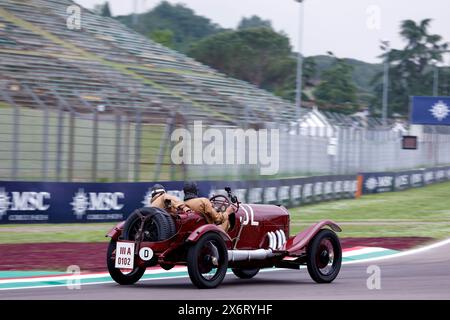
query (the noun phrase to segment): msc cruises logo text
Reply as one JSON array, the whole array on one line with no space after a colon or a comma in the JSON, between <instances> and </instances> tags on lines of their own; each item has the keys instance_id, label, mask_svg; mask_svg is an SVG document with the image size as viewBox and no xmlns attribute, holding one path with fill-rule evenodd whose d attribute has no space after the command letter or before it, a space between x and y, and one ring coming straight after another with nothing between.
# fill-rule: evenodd
<instances>
[{"instance_id":1,"label":"msc cruises logo text","mask_svg":"<svg viewBox=\"0 0 450 320\"><path fill-rule=\"evenodd\" d=\"M378 189L379 188L390 188L393 184L393 179L395 179L391 176L382 176L378 177L370 177L366 180L365 185L366 189L370 191L374 191ZM383 189L379 190L380 191Z\"/></svg>"},{"instance_id":2,"label":"msc cruises logo text","mask_svg":"<svg viewBox=\"0 0 450 320\"><path fill-rule=\"evenodd\" d=\"M45 211L49 209L50 205L46 203L46 200L50 199L50 193L46 192L35 192L31 191L23 192L8 192L4 189L0 187L0 219L9 211Z\"/></svg>"},{"instance_id":3,"label":"msc cruises logo text","mask_svg":"<svg viewBox=\"0 0 450 320\"><path fill-rule=\"evenodd\" d=\"M102 192L98 193L94 192L85 193L83 189L79 189L77 193L73 196L73 202L70 203L72 206L74 214L76 215L78 219L81 219L86 212L87 211L98 211L121 210L124 205L119 203L119 200L124 198L124 193L120 192Z\"/></svg>"}]
</instances>

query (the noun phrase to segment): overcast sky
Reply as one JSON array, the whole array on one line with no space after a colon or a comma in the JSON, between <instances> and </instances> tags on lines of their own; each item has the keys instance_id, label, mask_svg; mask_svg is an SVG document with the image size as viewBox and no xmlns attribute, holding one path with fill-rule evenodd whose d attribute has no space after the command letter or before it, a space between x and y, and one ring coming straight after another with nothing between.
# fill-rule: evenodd
<instances>
[{"instance_id":1,"label":"overcast sky","mask_svg":"<svg viewBox=\"0 0 450 320\"><path fill-rule=\"evenodd\" d=\"M403 47L402 41L398 35L400 22L405 19L421 20L427 18L433 18L431 31L442 35L446 41L450 41L450 2L445 0L304 0L305 15L303 48L305 55L325 54L330 50L340 57L350 57L369 62L379 62L377 56L381 53L378 42L382 39L390 40L393 47ZM255 14L265 19L270 19L275 29L288 34L295 49L298 49L299 21L299 4L292 0L168 0L172 3L184 3L198 14L205 16L224 27L229 28L235 28L242 17ZM134 0L109 0L113 15L130 14L134 9ZM161 0L137 0L139 12L147 11L157 5ZM74 0L85 8L92 8L96 4L104 2L106 0ZM450 57L446 56L446 63L450 63Z\"/></svg>"}]
</instances>

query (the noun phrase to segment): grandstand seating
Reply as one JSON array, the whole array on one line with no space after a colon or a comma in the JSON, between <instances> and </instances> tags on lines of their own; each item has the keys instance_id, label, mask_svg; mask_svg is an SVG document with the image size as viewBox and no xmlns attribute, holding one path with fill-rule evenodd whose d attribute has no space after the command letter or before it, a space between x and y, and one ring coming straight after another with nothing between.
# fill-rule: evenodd
<instances>
[{"instance_id":1,"label":"grandstand seating","mask_svg":"<svg viewBox=\"0 0 450 320\"><path fill-rule=\"evenodd\" d=\"M187 119L200 119L210 123L236 124L240 122L262 122L271 121L284 122L294 119L296 114L294 105L250 84L230 78L184 55L155 43L111 18L101 17L85 9L81 12L82 30L70 30L66 25L67 7L75 4L68 0L28 0L22 1L0 0L0 64L1 86L9 88L12 84L20 88L12 93L17 104L38 108L35 100L21 88L21 83L35 91L44 102L50 105L55 102L55 95L62 97L72 108L83 108L84 104L80 99L97 104L109 104L111 109L131 107L144 109L152 114L152 119L158 122L170 112L179 112Z\"/></svg>"},{"instance_id":2,"label":"grandstand seating","mask_svg":"<svg viewBox=\"0 0 450 320\"><path fill-rule=\"evenodd\" d=\"M271 122L286 123L293 121L298 115L293 104L243 81L230 78L180 53L158 44L128 28L113 18L101 17L83 8L81 14L81 30L72 30L67 27L67 8L75 3L69 0L0 0L0 90L9 90L11 86L15 88L10 94L16 104L31 107L42 107L36 100L36 96L45 104L51 106L61 102L61 98L73 109L82 110L88 105L106 104L110 110L144 110L150 116L150 120L159 123L170 113L181 113L186 121L197 120L217 124L230 124ZM363 124L359 118L345 116L331 112L323 112L327 119L335 125L368 127L377 127L381 125L380 119L369 119ZM35 97L30 96L29 90L23 90L22 84L34 91ZM300 115L305 114L308 110L301 110Z\"/></svg>"}]
</instances>

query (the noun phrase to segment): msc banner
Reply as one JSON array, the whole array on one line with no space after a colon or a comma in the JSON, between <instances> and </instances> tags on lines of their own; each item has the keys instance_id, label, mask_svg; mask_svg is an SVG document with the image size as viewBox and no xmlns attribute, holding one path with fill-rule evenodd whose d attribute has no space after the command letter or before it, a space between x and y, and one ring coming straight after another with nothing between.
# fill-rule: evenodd
<instances>
[{"instance_id":1,"label":"msc banner","mask_svg":"<svg viewBox=\"0 0 450 320\"><path fill-rule=\"evenodd\" d=\"M389 192L396 191L400 191L413 188L421 187L435 183L447 181L450 181L450 167L441 167L435 168L418 170L397 172L371 173L362 173L363 178L362 193L365 194Z\"/></svg>"},{"instance_id":2,"label":"msc banner","mask_svg":"<svg viewBox=\"0 0 450 320\"><path fill-rule=\"evenodd\" d=\"M136 208L148 206L150 199L150 189L154 183L67 183L45 182L0 182L0 224L27 223L75 223L120 221L126 219ZM356 189L356 175L346 176L328 176L293 179L246 181L206 181L198 183L201 195L207 197L217 194L224 193L225 186L230 186L242 202L280 204L288 207L324 201L354 197ZM163 184L168 192L183 199L183 181L174 182L157 182Z\"/></svg>"},{"instance_id":3,"label":"msc banner","mask_svg":"<svg viewBox=\"0 0 450 320\"><path fill-rule=\"evenodd\" d=\"M410 120L412 124L433 125L450 125L450 97L412 97L411 114L411 118Z\"/></svg>"}]
</instances>

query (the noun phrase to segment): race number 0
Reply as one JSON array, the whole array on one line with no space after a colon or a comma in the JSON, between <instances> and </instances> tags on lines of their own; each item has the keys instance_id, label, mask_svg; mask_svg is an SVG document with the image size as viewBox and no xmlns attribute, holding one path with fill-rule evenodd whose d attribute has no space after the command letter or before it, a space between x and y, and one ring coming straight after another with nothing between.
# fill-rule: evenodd
<instances>
[{"instance_id":1,"label":"race number 0","mask_svg":"<svg viewBox=\"0 0 450 320\"><path fill-rule=\"evenodd\" d=\"M142 247L139 252L139 256L143 261L147 261L151 260L153 256L153 252L151 248L146 247Z\"/></svg>"}]
</instances>

